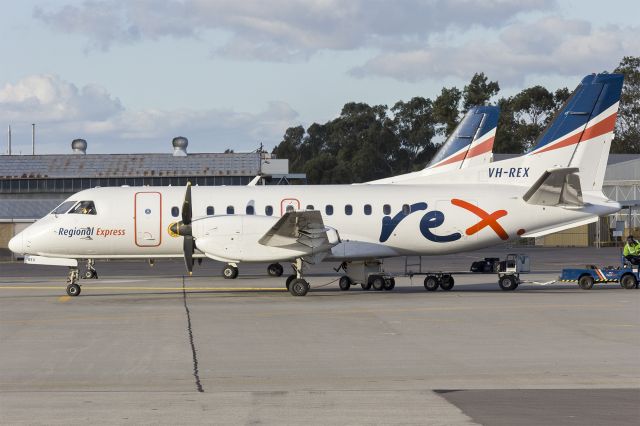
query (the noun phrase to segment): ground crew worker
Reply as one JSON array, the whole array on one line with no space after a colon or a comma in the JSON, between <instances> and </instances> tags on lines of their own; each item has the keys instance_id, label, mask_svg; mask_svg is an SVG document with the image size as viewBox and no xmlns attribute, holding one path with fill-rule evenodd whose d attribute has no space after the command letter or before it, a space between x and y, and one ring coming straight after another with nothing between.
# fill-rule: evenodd
<instances>
[{"instance_id":1,"label":"ground crew worker","mask_svg":"<svg viewBox=\"0 0 640 426\"><path fill-rule=\"evenodd\" d=\"M631 234L627 238L627 242L625 246L623 251L623 255L631 264L636 265L640 265L640 244Z\"/></svg>"}]
</instances>

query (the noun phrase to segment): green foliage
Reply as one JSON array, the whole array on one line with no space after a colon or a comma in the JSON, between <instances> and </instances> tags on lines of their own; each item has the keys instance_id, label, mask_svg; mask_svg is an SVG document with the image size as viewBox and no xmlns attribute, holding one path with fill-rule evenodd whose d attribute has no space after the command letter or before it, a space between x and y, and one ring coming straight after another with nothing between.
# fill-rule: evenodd
<instances>
[{"instance_id":1,"label":"green foliage","mask_svg":"<svg viewBox=\"0 0 640 426\"><path fill-rule=\"evenodd\" d=\"M399 101L391 107L352 102L345 104L339 116L323 124L314 123L305 130L301 125L287 129L281 142L272 150L278 157L289 159L291 172L305 172L310 183L325 184L364 182L421 169L429 162L439 147L434 139L441 141L455 129L464 111L475 105L485 105L500 92L499 83L491 81L482 73L476 73L462 91L455 87L443 88L435 100L416 96L407 102ZM534 86L523 90L513 96L498 98L497 103L501 110L493 152L520 154L531 148L545 128L569 97L571 92L565 87L552 92L542 86ZM640 153L640 57L624 57L615 71L625 73L625 82L612 152Z\"/></svg>"},{"instance_id":2,"label":"green foliage","mask_svg":"<svg viewBox=\"0 0 640 426\"><path fill-rule=\"evenodd\" d=\"M616 135L612 143L612 152L619 153L633 153L640 154L640 57L635 57L627 56L622 59L615 72L624 74L625 78L616 125Z\"/></svg>"}]
</instances>

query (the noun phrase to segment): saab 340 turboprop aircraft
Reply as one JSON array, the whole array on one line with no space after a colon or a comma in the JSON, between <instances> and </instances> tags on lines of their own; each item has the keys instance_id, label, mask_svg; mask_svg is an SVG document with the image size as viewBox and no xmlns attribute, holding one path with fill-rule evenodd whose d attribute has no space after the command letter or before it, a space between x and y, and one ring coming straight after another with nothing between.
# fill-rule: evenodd
<instances>
[{"instance_id":1,"label":"saab 340 turboprop aircraft","mask_svg":"<svg viewBox=\"0 0 640 426\"><path fill-rule=\"evenodd\" d=\"M304 278L304 266L325 260L342 262L345 272L339 284L344 290L353 282L378 290L394 288L394 279L383 272L381 258L410 255L435 255L473 250L524 237L535 237L596 221L598 217L618 212L620 205L602 195L602 185L614 129L623 80L621 74L599 74L586 76L528 154L519 157L492 163L483 161L463 167L474 145L485 147L481 138L494 129L484 112L475 133L466 147L452 149L464 155L453 160L448 171L434 172L442 158L425 171L408 174L401 178L356 185L212 187L116 187L94 188L76 193L50 213L14 237L8 245L12 252L25 255L25 263L62 265L70 267L67 290L69 295L79 295L78 259L161 258L183 257L190 272L196 258L209 258L227 263L224 275L235 276L239 262L274 262L271 267L281 274L283 269L277 262L293 261L295 273L286 280L292 295L301 296L308 292L310 286ZM442 288L451 289L452 282L442 283Z\"/></svg>"}]
</instances>

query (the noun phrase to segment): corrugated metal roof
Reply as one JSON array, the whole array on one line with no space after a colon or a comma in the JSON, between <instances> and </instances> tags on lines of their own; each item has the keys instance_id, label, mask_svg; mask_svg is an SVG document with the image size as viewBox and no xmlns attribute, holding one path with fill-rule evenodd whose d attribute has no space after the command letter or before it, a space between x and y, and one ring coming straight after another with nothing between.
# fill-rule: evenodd
<instances>
[{"instance_id":1,"label":"corrugated metal roof","mask_svg":"<svg viewBox=\"0 0 640 426\"><path fill-rule=\"evenodd\" d=\"M55 199L0 199L0 219L25 220L38 219L43 217L53 210L57 206L61 203L61 200Z\"/></svg>"},{"instance_id":2,"label":"corrugated metal roof","mask_svg":"<svg viewBox=\"0 0 640 426\"><path fill-rule=\"evenodd\" d=\"M0 156L0 178L6 179L17 178L77 178L167 176L256 176L260 170L260 153L197 153L182 157L174 156L170 154L101 154L37 155L33 156L25 155Z\"/></svg>"}]
</instances>

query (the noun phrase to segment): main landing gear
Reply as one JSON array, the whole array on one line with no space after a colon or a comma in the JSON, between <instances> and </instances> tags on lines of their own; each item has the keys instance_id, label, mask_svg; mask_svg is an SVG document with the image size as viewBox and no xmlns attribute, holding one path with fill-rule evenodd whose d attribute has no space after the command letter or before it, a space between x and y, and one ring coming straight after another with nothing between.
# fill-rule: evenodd
<instances>
[{"instance_id":1,"label":"main landing gear","mask_svg":"<svg viewBox=\"0 0 640 426\"><path fill-rule=\"evenodd\" d=\"M70 267L67 279L67 286L66 291L68 296L72 296L73 297L78 296L81 292L81 288L79 284L78 285L79 279L79 272L78 268Z\"/></svg>"},{"instance_id":2,"label":"main landing gear","mask_svg":"<svg viewBox=\"0 0 640 426\"><path fill-rule=\"evenodd\" d=\"M238 277L239 271L237 264L233 263L228 263L223 269L222 274L225 279L234 279ZM274 277L279 277L283 275L284 269L282 265L278 263L273 263L268 266L267 271L268 275Z\"/></svg>"},{"instance_id":3,"label":"main landing gear","mask_svg":"<svg viewBox=\"0 0 640 426\"><path fill-rule=\"evenodd\" d=\"M305 296L308 292L310 288L309 284L303 277L303 260L299 257L292 266L295 272L296 273L287 277L286 282L286 286L288 291L294 296Z\"/></svg>"},{"instance_id":4,"label":"main landing gear","mask_svg":"<svg viewBox=\"0 0 640 426\"><path fill-rule=\"evenodd\" d=\"M94 259L87 259L86 262L86 268L85 272L83 276L84 279L98 279L98 275L97 271L94 267L95 263Z\"/></svg>"}]
</instances>

